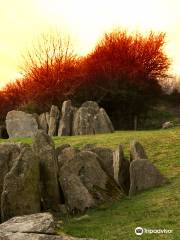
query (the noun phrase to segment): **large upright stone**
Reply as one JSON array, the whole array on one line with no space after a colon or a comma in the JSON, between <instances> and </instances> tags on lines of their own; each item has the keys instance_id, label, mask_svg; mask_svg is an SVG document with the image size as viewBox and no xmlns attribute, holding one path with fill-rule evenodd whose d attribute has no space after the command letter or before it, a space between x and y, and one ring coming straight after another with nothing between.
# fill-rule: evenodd
<instances>
[{"instance_id":1,"label":"large upright stone","mask_svg":"<svg viewBox=\"0 0 180 240\"><path fill-rule=\"evenodd\" d=\"M130 187L129 194L130 196L135 194L143 190L148 189L154 187L158 187L163 185L169 181L159 172L159 171L149 160L145 159L140 159L138 160L133 160L130 164Z\"/></svg>"},{"instance_id":2,"label":"large upright stone","mask_svg":"<svg viewBox=\"0 0 180 240\"><path fill-rule=\"evenodd\" d=\"M10 143L1 143L0 146L0 207L1 205L1 195L3 191L4 179L6 175L10 170L15 160L18 156L20 153L20 146L19 148L18 144ZM0 211L0 217L1 215L1 209Z\"/></svg>"},{"instance_id":3,"label":"large upright stone","mask_svg":"<svg viewBox=\"0 0 180 240\"><path fill-rule=\"evenodd\" d=\"M40 113L38 120L39 124L39 128L43 130L47 133L48 133L48 127L49 129L48 122L48 121L46 117L48 116L47 113L42 113L41 115Z\"/></svg>"},{"instance_id":4,"label":"large upright stone","mask_svg":"<svg viewBox=\"0 0 180 240\"><path fill-rule=\"evenodd\" d=\"M14 160L13 165L10 171L6 175L4 179L3 192L1 198L1 212L2 222L12 217L20 215L36 213L40 211L40 203L39 180L39 167L38 162L30 146L24 145L21 149L19 156Z\"/></svg>"},{"instance_id":5,"label":"large upright stone","mask_svg":"<svg viewBox=\"0 0 180 240\"><path fill-rule=\"evenodd\" d=\"M109 133L114 131L114 128L110 119L106 112L103 108L100 108L98 113L94 118L94 124L95 134L102 133Z\"/></svg>"},{"instance_id":6,"label":"large upright stone","mask_svg":"<svg viewBox=\"0 0 180 240\"><path fill-rule=\"evenodd\" d=\"M51 137L46 134L43 130L39 130L34 137L33 142L33 148L36 155L39 161L40 165L40 175L41 189L42 205L44 209L45 210L50 209L57 210L60 200L58 181L57 175L58 173L57 158L56 158L54 142L52 141Z\"/></svg>"},{"instance_id":7,"label":"large upright stone","mask_svg":"<svg viewBox=\"0 0 180 240\"><path fill-rule=\"evenodd\" d=\"M73 135L90 135L95 134L94 125L94 116L96 113L94 109L92 108L80 107L75 114L74 118L73 127Z\"/></svg>"},{"instance_id":8,"label":"large upright stone","mask_svg":"<svg viewBox=\"0 0 180 240\"><path fill-rule=\"evenodd\" d=\"M129 193L130 182L129 165L130 165L129 161L125 159L124 154L123 148L122 145L119 145L115 151L113 153L113 159L114 177L115 181L116 181L123 191L127 194Z\"/></svg>"},{"instance_id":9,"label":"large upright stone","mask_svg":"<svg viewBox=\"0 0 180 240\"><path fill-rule=\"evenodd\" d=\"M143 147L138 141L135 140L131 142L130 145L130 161L141 159L148 159L147 155L144 148Z\"/></svg>"},{"instance_id":10,"label":"large upright stone","mask_svg":"<svg viewBox=\"0 0 180 240\"><path fill-rule=\"evenodd\" d=\"M58 136L68 136L72 135L72 127L74 111L74 108L71 103L71 100L67 100L69 101L64 101L62 107L61 119L60 122L58 132Z\"/></svg>"},{"instance_id":11,"label":"large upright stone","mask_svg":"<svg viewBox=\"0 0 180 240\"><path fill-rule=\"evenodd\" d=\"M59 177L60 183L65 197L65 201L68 207L71 212L82 212L89 208L97 205L103 202L121 198L123 195L112 178L110 178L100 166L97 154L89 151L82 151L78 152L70 157L65 161L63 163L60 168Z\"/></svg>"},{"instance_id":12,"label":"large upright stone","mask_svg":"<svg viewBox=\"0 0 180 240\"><path fill-rule=\"evenodd\" d=\"M9 137L31 137L34 135L38 128L38 124L36 118L33 114L29 114L22 111L16 111L15 110L8 112L8 113L6 117L6 126Z\"/></svg>"},{"instance_id":13,"label":"large upright stone","mask_svg":"<svg viewBox=\"0 0 180 240\"><path fill-rule=\"evenodd\" d=\"M73 127L73 135L81 135L101 133L108 133L113 132L113 127L111 122L104 109L100 109L97 103L92 101L88 101L82 104L82 105L77 111L74 116Z\"/></svg>"},{"instance_id":14,"label":"large upright stone","mask_svg":"<svg viewBox=\"0 0 180 240\"><path fill-rule=\"evenodd\" d=\"M59 125L60 112L57 106L52 105L50 112L49 126L48 135L51 136L57 136L57 133Z\"/></svg>"}]
</instances>

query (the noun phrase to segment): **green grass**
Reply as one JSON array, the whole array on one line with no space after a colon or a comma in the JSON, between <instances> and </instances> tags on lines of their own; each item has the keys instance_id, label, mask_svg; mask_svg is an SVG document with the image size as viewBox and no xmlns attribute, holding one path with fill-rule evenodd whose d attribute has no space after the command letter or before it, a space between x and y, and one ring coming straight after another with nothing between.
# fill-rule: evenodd
<instances>
[{"instance_id":1,"label":"green grass","mask_svg":"<svg viewBox=\"0 0 180 240\"><path fill-rule=\"evenodd\" d=\"M86 214L90 217L77 221L76 217L67 216L62 218L63 220L63 225L59 231L78 237L89 237L101 240L128 240L141 239L152 240L157 239L180 240L180 127L167 130L143 131L121 131L110 134L105 134L90 136L54 137L55 145L59 145L65 143L69 143L75 147L80 147L87 143L94 143L100 146L105 146L114 149L116 148L118 144L123 144L124 146L126 156L128 156L129 142L134 139L138 140L143 144L150 159L170 181L170 183L162 187L145 191L131 198L126 197L118 202L106 204L95 209L88 210ZM141 236L135 236L134 229L138 226L154 229L173 229L173 234L144 234ZM31 143L31 139L12 139L12 141L21 141Z\"/></svg>"}]
</instances>

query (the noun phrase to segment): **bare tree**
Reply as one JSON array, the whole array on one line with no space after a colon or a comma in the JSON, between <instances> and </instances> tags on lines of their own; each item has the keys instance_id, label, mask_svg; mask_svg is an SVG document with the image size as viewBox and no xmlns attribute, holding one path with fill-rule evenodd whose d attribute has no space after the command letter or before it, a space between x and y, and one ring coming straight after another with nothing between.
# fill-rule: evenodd
<instances>
[{"instance_id":1,"label":"bare tree","mask_svg":"<svg viewBox=\"0 0 180 240\"><path fill-rule=\"evenodd\" d=\"M74 90L78 84L77 69L78 61L76 56L73 51L69 38L64 40L58 32L50 31L52 32L41 34L36 43L34 43L32 48L23 56L23 65L21 68L24 76L24 80L26 87L28 99L35 101L36 103L45 104L49 105L53 103L60 103L67 97L72 95Z\"/></svg>"}]
</instances>

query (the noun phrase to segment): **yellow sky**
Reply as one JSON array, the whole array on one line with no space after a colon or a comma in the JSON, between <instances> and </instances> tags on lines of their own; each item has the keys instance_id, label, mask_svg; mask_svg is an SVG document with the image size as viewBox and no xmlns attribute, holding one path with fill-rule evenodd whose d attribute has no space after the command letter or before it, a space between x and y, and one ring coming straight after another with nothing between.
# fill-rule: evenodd
<instances>
[{"instance_id":1,"label":"yellow sky","mask_svg":"<svg viewBox=\"0 0 180 240\"><path fill-rule=\"evenodd\" d=\"M84 54L91 50L98 39L102 36L103 32L108 31L119 26L130 29L130 31L137 30L144 32L150 30L167 32L167 42L166 51L173 61L172 70L175 74L180 74L180 0L101 0L15 0L0 0L0 87L4 86L7 82L12 80L19 76L19 66L22 60L21 57L22 53L31 46L33 40L37 37L39 33L45 32L48 28L55 28L64 33L69 35L72 42L73 42L75 51L80 54Z\"/></svg>"}]
</instances>

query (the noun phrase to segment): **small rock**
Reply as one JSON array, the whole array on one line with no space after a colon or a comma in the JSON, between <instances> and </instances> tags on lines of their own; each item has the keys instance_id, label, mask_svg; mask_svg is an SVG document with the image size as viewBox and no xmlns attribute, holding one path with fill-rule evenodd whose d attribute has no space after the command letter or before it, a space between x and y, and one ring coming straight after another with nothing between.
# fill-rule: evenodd
<instances>
[{"instance_id":1,"label":"small rock","mask_svg":"<svg viewBox=\"0 0 180 240\"><path fill-rule=\"evenodd\" d=\"M166 122L162 124L162 129L164 129L173 128L174 126L175 125L171 122Z\"/></svg>"}]
</instances>

